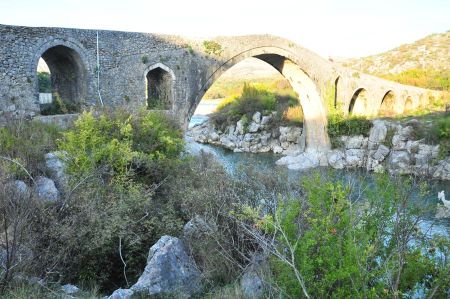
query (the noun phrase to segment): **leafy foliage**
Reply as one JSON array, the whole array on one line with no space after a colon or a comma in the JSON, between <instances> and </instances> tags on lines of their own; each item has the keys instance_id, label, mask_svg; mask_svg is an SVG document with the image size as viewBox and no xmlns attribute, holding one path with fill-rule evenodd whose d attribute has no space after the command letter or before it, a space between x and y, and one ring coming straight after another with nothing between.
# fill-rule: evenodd
<instances>
[{"instance_id":1,"label":"leafy foliage","mask_svg":"<svg viewBox=\"0 0 450 299\"><path fill-rule=\"evenodd\" d=\"M37 75L38 80L38 84L39 92L42 93L50 93L52 92L51 85L51 78L49 73L45 72L38 72Z\"/></svg>"},{"instance_id":2,"label":"leafy foliage","mask_svg":"<svg viewBox=\"0 0 450 299\"><path fill-rule=\"evenodd\" d=\"M353 194L350 186L339 181L325 180L317 176L303 180L304 197L296 198L280 203L274 217L267 216L262 225L267 232L275 233L278 238L279 252L285 253L290 264L285 260L275 257L271 261L276 284L282 287L289 296L295 298L305 297L307 293L315 298L335 297L340 298L369 298L410 296L420 287L428 294L434 293L445 296L446 286L450 283L448 273L450 266L448 259L450 253L449 240L438 236L432 236L418 228L422 220L423 211L410 204L413 183L409 180L392 179L384 175L377 178L373 186L362 194ZM305 285L303 291L298 280L299 276L303 278ZM297 278L294 271L298 271Z\"/></svg>"},{"instance_id":3,"label":"leafy foliage","mask_svg":"<svg viewBox=\"0 0 450 299\"><path fill-rule=\"evenodd\" d=\"M203 40L203 45L204 49L207 54L212 54L220 56L223 50L221 45L215 41L209 40L205 40L204 42Z\"/></svg>"},{"instance_id":4,"label":"leafy foliage","mask_svg":"<svg viewBox=\"0 0 450 299\"><path fill-rule=\"evenodd\" d=\"M347 136L354 135L361 135L368 136L371 126L371 121L363 117L354 116L346 117L339 113L329 114L328 123L328 128L327 128L329 136L333 145L336 145L337 141L337 137L345 135Z\"/></svg>"}]
</instances>

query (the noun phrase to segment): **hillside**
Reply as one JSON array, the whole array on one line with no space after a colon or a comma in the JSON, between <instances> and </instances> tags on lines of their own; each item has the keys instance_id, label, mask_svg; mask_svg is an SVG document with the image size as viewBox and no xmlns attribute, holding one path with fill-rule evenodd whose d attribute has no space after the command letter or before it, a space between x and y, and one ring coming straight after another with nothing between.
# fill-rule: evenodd
<instances>
[{"instance_id":1,"label":"hillside","mask_svg":"<svg viewBox=\"0 0 450 299\"><path fill-rule=\"evenodd\" d=\"M450 30L444 33L433 34L410 44L405 44L387 52L366 57L345 59L339 61L344 66L405 84L441 90L449 90L450 83L449 79L450 73Z\"/></svg>"}]
</instances>

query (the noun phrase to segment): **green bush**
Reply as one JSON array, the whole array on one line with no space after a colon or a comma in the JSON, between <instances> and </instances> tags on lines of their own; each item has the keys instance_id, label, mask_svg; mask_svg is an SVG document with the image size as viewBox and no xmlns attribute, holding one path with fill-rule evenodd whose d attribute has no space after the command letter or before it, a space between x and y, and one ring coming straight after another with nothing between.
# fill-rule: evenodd
<instances>
[{"instance_id":1,"label":"green bush","mask_svg":"<svg viewBox=\"0 0 450 299\"><path fill-rule=\"evenodd\" d=\"M38 80L38 84L39 92L42 93L50 93L52 92L51 85L51 77L49 73L45 72L38 72L37 75Z\"/></svg>"},{"instance_id":2,"label":"green bush","mask_svg":"<svg viewBox=\"0 0 450 299\"><path fill-rule=\"evenodd\" d=\"M132 166L135 161L156 160L175 158L179 155L183 148L181 132L173 122L163 115L157 112L141 112L134 116L124 111L118 110L114 112L103 113L96 117L92 112L84 112L75 123L73 129L64 133L64 137L58 145L59 149L67 152L70 158L68 167L68 171L76 177L81 177L92 172L96 169L103 168L111 172L112 177L123 179L133 174Z\"/></svg>"},{"instance_id":3,"label":"green bush","mask_svg":"<svg viewBox=\"0 0 450 299\"><path fill-rule=\"evenodd\" d=\"M303 180L302 184L304 197L290 199L280 203L274 216L267 216L262 224L266 231L276 235L278 242L271 263L276 285L281 287L288 296L294 298L305 298L307 293L311 298L364 298L409 297L420 287L427 295L436 292L435 296L445 296L446 288L450 283L449 270L450 242L445 237L431 236L429 232L420 230L419 226L425 212L411 203L411 193L422 194L411 180L402 180L383 175L377 177L371 188L360 194L339 180L323 179L317 176Z\"/></svg>"},{"instance_id":4,"label":"green bush","mask_svg":"<svg viewBox=\"0 0 450 299\"><path fill-rule=\"evenodd\" d=\"M54 93L53 95L53 99L52 103L46 104L41 104L40 106L42 115L56 115L61 114L76 113L80 111L80 104L66 99L61 98L58 93Z\"/></svg>"},{"instance_id":5,"label":"green bush","mask_svg":"<svg viewBox=\"0 0 450 299\"><path fill-rule=\"evenodd\" d=\"M337 138L341 136L359 135L368 136L371 126L371 121L363 117L359 117L351 116L346 118L341 114L334 113L330 115L328 119L328 134L330 138L333 145L336 146L337 144Z\"/></svg>"}]
</instances>

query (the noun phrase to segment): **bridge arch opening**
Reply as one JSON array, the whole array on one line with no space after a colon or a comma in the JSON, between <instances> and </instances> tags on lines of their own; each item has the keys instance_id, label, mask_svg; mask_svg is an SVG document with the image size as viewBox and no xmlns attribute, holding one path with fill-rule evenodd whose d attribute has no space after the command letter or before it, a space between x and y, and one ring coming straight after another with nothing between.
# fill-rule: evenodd
<instances>
[{"instance_id":1,"label":"bridge arch opening","mask_svg":"<svg viewBox=\"0 0 450 299\"><path fill-rule=\"evenodd\" d=\"M43 52L36 68L38 80L37 89L39 93L39 101L41 114L46 115L73 113L79 112L84 101L85 101L87 92L87 72L86 67L81 57L77 51L69 47L62 45L57 45L50 48Z\"/></svg>"},{"instance_id":2,"label":"bridge arch opening","mask_svg":"<svg viewBox=\"0 0 450 299\"><path fill-rule=\"evenodd\" d=\"M358 88L354 93L350 101L349 109L348 111L350 115L358 116L362 116L367 115L368 102L366 89L362 88Z\"/></svg>"},{"instance_id":3,"label":"bridge arch opening","mask_svg":"<svg viewBox=\"0 0 450 299\"><path fill-rule=\"evenodd\" d=\"M155 110L168 110L172 109L173 103L173 90L174 86L175 76L172 70L166 66L160 63L148 67L145 73L146 101L148 109Z\"/></svg>"},{"instance_id":4,"label":"bridge arch opening","mask_svg":"<svg viewBox=\"0 0 450 299\"><path fill-rule=\"evenodd\" d=\"M408 113L412 111L413 109L414 111L414 104L413 100L411 96L408 96L406 99L403 112L406 113Z\"/></svg>"},{"instance_id":5,"label":"bridge arch opening","mask_svg":"<svg viewBox=\"0 0 450 299\"><path fill-rule=\"evenodd\" d=\"M396 110L396 106L397 98L394 92L390 90L391 91L386 92L384 96L383 97L379 111L378 115L383 116L391 116L395 114Z\"/></svg>"},{"instance_id":6,"label":"bridge arch opening","mask_svg":"<svg viewBox=\"0 0 450 299\"><path fill-rule=\"evenodd\" d=\"M287 79L294 91L298 94L304 117L303 128L306 150L313 152L328 150L331 146L327 131L327 118L325 105L321 95L321 92L317 84L301 66L301 62L297 62L296 58L289 52L280 48L272 47L263 47L249 50L231 58L226 61L215 71L208 77L191 103L187 111L187 119L189 120L195 110L203 95L218 78L224 72L232 66L245 59L251 57L261 60L276 69L283 77Z\"/></svg>"},{"instance_id":7,"label":"bridge arch opening","mask_svg":"<svg viewBox=\"0 0 450 299\"><path fill-rule=\"evenodd\" d=\"M340 77L339 75L335 80L334 85L334 108L337 109L338 105L338 85Z\"/></svg>"}]
</instances>

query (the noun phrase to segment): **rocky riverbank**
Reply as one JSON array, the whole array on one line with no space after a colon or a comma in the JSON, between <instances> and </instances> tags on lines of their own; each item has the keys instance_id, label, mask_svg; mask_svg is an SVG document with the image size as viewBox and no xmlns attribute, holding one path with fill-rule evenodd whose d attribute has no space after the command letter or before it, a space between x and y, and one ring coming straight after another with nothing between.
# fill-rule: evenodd
<instances>
[{"instance_id":1,"label":"rocky riverbank","mask_svg":"<svg viewBox=\"0 0 450 299\"><path fill-rule=\"evenodd\" d=\"M301 127L274 127L270 124L274 113L266 115L256 112L248 123L241 120L223 130L218 130L209 120L190 129L187 134L195 141L223 147L236 152L248 152L252 153L269 152L286 155L277 161L277 165L286 165L289 169L302 170L322 166L328 166L336 169L353 168L364 168L369 171L380 172L387 172L395 174L410 174L445 180L450 180L450 157L445 155L445 150L438 145L427 144L424 139L417 139L414 133L422 124L416 119L405 122L378 119L372 121L372 126L367 136L360 135L354 136L340 136L334 143L338 145L330 151L324 152L315 152L305 151L305 138Z\"/></svg>"}]
</instances>

